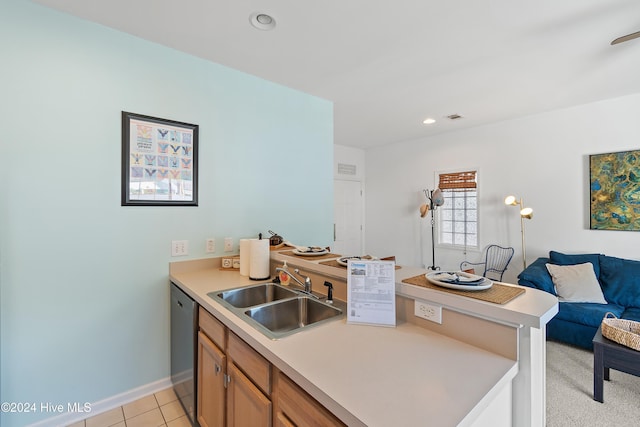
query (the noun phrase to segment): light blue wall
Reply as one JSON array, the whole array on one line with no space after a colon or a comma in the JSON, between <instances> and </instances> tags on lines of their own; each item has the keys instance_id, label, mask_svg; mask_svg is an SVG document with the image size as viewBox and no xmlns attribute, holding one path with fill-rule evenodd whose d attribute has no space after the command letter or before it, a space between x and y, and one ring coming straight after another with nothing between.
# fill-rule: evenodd
<instances>
[{"instance_id":1,"label":"light blue wall","mask_svg":"<svg viewBox=\"0 0 640 427\"><path fill-rule=\"evenodd\" d=\"M1 402L95 402L169 376L168 268L171 239L189 239L191 258L204 258L205 238L216 237L219 257L225 236L250 237L271 229L300 244L330 245L332 237L333 110L332 103L21 0L3 0L0 6L0 150L0 204ZM120 115L122 110L192 123L200 124L200 207L120 207ZM50 414L12 415L3 413L0 424L5 427L26 425Z\"/></svg>"}]
</instances>

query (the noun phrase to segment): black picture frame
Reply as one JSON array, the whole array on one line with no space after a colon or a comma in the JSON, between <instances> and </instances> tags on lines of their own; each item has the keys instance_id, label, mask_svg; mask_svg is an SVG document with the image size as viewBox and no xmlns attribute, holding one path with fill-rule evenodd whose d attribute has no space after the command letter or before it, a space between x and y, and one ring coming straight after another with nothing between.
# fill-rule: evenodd
<instances>
[{"instance_id":1,"label":"black picture frame","mask_svg":"<svg viewBox=\"0 0 640 427\"><path fill-rule=\"evenodd\" d=\"M121 206L198 206L198 158L199 126L193 124L122 111L122 183Z\"/></svg>"}]
</instances>

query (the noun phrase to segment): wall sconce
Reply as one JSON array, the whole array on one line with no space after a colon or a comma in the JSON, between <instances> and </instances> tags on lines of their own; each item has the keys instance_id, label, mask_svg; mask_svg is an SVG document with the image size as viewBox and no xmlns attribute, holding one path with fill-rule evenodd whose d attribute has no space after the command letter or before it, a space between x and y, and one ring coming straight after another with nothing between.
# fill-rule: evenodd
<instances>
[{"instance_id":1,"label":"wall sconce","mask_svg":"<svg viewBox=\"0 0 640 427\"><path fill-rule=\"evenodd\" d=\"M511 195L506 197L504 201L506 205L515 206L520 206L521 232L522 244L523 264L523 268L526 269L526 251L525 232L524 219L531 219L533 215L533 209L529 207L523 207L523 198L518 199L514 196Z\"/></svg>"}]
</instances>

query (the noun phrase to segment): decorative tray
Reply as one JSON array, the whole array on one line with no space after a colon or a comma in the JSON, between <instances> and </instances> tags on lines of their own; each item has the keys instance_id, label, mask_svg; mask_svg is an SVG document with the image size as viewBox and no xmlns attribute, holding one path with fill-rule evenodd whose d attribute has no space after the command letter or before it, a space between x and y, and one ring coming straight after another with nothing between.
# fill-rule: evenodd
<instances>
[{"instance_id":1,"label":"decorative tray","mask_svg":"<svg viewBox=\"0 0 640 427\"><path fill-rule=\"evenodd\" d=\"M493 285L493 282L486 278L468 273L458 271L456 272L432 272L425 275L427 280L435 285L452 289L471 291L476 291L488 289Z\"/></svg>"}]
</instances>

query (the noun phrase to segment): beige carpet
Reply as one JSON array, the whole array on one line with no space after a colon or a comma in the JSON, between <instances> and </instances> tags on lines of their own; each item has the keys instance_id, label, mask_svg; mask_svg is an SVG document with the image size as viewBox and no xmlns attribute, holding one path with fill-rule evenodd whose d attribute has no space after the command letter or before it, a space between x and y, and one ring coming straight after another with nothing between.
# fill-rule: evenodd
<instances>
[{"instance_id":1,"label":"beige carpet","mask_svg":"<svg viewBox=\"0 0 640 427\"><path fill-rule=\"evenodd\" d=\"M604 381L604 404L593 400L593 352L556 342L547 341L547 374L546 379L547 401L547 426L554 427L574 426L578 427L589 426L631 426L635 427L640 426L640 378L614 370L610 371L610 381Z\"/></svg>"}]
</instances>

